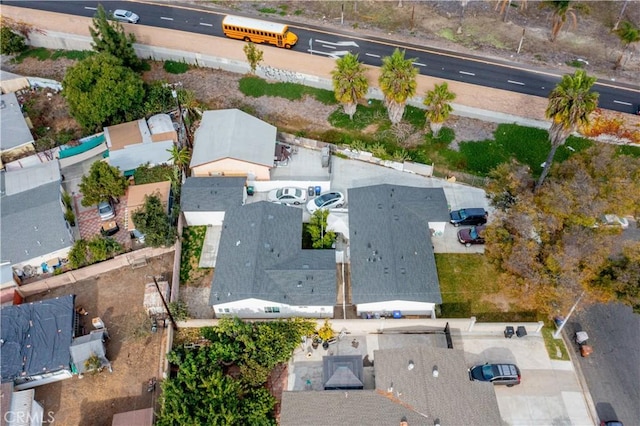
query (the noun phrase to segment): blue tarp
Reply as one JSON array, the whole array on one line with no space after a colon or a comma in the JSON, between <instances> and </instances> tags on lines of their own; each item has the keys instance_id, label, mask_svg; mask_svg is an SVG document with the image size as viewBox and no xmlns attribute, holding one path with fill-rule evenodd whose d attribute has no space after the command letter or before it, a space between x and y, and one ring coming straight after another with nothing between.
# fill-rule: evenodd
<instances>
[{"instance_id":1,"label":"blue tarp","mask_svg":"<svg viewBox=\"0 0 640 426\"><path fill-rule=\"evenodd\" d=\"M81 144L77 146L67 147L61 147L59 154L60 159L66 158L86 152L105 142L105 138L104 134L100 134L91 137L85 140L81 140Z\"/></svg>"}]
</instances>

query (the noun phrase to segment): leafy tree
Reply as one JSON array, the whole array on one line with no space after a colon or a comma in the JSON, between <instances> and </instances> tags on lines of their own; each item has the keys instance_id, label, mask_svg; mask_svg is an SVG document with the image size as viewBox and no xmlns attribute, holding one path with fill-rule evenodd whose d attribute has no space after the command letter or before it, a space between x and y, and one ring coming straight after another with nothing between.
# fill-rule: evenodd
<instances>
[{"instance_id":1,"label":"leafy tree","mask_svg":"<svg viewBox=\"0 0 640 426\"><path fill-rule=\"evenodd\" d=\"M447 82L443 82L440 86L436 84L433 90L427 92L423 102L427 109L425 114L434 138L437 138L441 129L443 124L448 118L453 109L449 102L453 101L456 97L456 95L448 90L448 86Z\"/></svg>"},{"instance_id":2,"label":"leafy tree","mask_svg":"<svg viewBox=\"0 0 640 426\"><path fill-rule=\"evenodd\" d=\"M94 263L106 260L112 257L117 253L122 252L122 247L115 239L108 237L103 239L101 236L97 236L88 241L88 248L90 256L90 262Z\"/></svg>"},{"instance_id":3,"label":"leafy tree","mask_svg":"<svg viewBox=\"0 0 640 426\"><path fill-rule=\"evenodd\" d=\"M335 233L327 230L327 218L330 211L323 209L316 210L311 216L307 229L311 236L312 242L312 247L316 249L324 249L331 248L336 239Z\"/></svg>"},{"instance_id":4,"label":"leafy tree","mask_svg":"<svg viewBox=\"0 0 640 426\"><path fill-rule=\"evenodd\" d=\"M93 22L93 26L88 27L93 40L92 47L95 52L100 53L107 53L119 59L122 65L135 71L140 71L142 67L142 63L136 54L132 44L136 41L134 34L126 34L121 23L109 20L104 8L101 4L99 4Z\"/></svg>"},{"instance_id":5,"label":"leafy tree","mask_svg":"<svg viewBox=\"0 0 640 426\"><path fill-rule=\"evenodd\" d=\"M91 166L88 175L83 175L79 187L80 191L83 195L81 204L86 207L98 204L103 201L115 201L124 195L128 184L127 180L120 172L118 168L114 167L103 161L96 161Z\"/></svg>"},{"instance_id":6,"label":"leafy tree","mask_svg":"<svg viewBox=\"0 0 640 426\"><path fill-rule=\"evenodd\" d=\"M250 66L250 73L255 74L256 69L259 64L263 61L263 51L257 48L255 44L251 42L249 42L244 46L243 50L246 56L248 62Z\"/></svg>"},{"instance_id":7,"label":"leafy tree","mask_svg":"<svg viewBox=\"0 0 640 426\"><path fill-rule=\"evenodd\" d=\"M613 293L614 297L623 303L632 307L634 312L640 314L640 242L632 241L625 246L620 254L609 259L608 263L603 269L593 284L597 288Z\"/></svg>"},{"instance_id":8,"label":"leafy tree","mask_svg":"<svg viewBox=\"0 0 640 426\"><path fill-rule=\"evenodd\" d=\"M11 30L11 28L4 26L0 30L0 53L7 55L23 52L27 47L25 43L25 37Z\"/></svg>"},{"instance_id":9,"label":"leafy tree","mask_svg":"<svg viewBox=\"0 0 640 426\"><path fill-rule=\"evenodd\" d=\"M546 0L541 3L542 7L548 7L552 9L552 18L551 16L552 27L550 39L551 43L555 41L558 35L564 26L568 18L571 18L573 28L577 27L577 11L582 11L583 13L588 14L590 10L586 4L572 4L576 3L569 0Z\"/></svg>"},{"instance_id":10,"label":"leafy tree","mask_svg":"<svg viewBox=\"0 0 640 426\"><path fill-rule=\"evenodd\" d=\"M402 119L404 112L407 99L415 95L417 86L417 82L416 78L418 71L413 65L414 59L405 59L405 52L396 48L391 56L384 57L379 79L379 84L384 96L384 101L388 111L389 118L392 124L398 124Z\"/></svg>"},{"instance_id":11,"label":"leafy tree","mask_svg":"<svg viewBox=\"0 0 640 426\"><path fill-rule=\"evenodd\" d=\"M498 282L508 291L517 291L517 296L539 311L553 315L567 310L582 292L586 292L585 301L607 301L616 295L607 284L594 285L608 264L608 258L616 253L616 243L619 239L619 230L606 227L594 227L597 218L606 213L636 214L640 201L640 159L615 154L615 150L611 145L598 145L576 154L557 166L556 172L540 190L533 192L527 190L534 181L527 170L516 164L502 166L492 174L496 181L490 191L491 197L505 203L496 212L486 232L486 256L501 272Z\"/></svg>"},{"instance_id":12,"label":"leafy tree","mask_svg":"<svg viewBox=\"0 0 640 426\"><path fill-rule=\"evenodd\" d=\"M88 245L86 241L82 239L75 241L68 255L69 264L73 270L88 265Z\"/></svg>"},{"instance_id":13,"label":"leafy tree","mask_svg":"<svg viewBox=\"0 0 640 426\"><path fill-rule=\"evenodd\" d=\"M565 143L566 139L576 130L579 125L586 126L589 122L589 115L597 108L599 94L590 91L597 78L588 76L584 70L578 70L572 75L564 75L562 79L552 91L549 96L549 102L545 114L552 122L549 132L549 140L551 144L551 149L544 164L544 168L536 185L536 189L541 186L549 171L557 148Z\"/></svg>"},{"instance_id":14,"label":"leafy tree","mask_svg":"<svg viewBox=\"0 0 640 426\"><path fill-rule=\"evenodd\" d=\"M144 97L144 87L141 77L130 69L121 65L121 60L107 53L101 53L86 58L68 69L62 83L63 87L63 95L69 104L70 112L80 125L89 131L101 130L103 126L113 125L138 118L142 108Z\"/></svg>"},{"instance_id":15,"label":"leafy tree","mask_svg":"<svg viewBox=\"0 0 640 426\"><path fill-rule=\"evenodd\" d=\"M629 48L631 44L636 43L640 41L640 29L635 25L629 21L623 21L618 29L614 31L619 38L623 46L623 50L615 64L614 69L618 69L622 67L622 63L625 55Z\"/></svg>"},{"instance_id":16,"label":"leafy tree","mask_svg":"<svg viewBox=\"0 0 640 426\"><path fill-rule=\"evenodd\" d=\"M145 98L143 103L143 107L145 114L150 115L160 113L165 113L174 110L176 107L176 101L172 95L172 90L165 82L159 81L154 81L144 85L145 93Z\"/></svg>"},{"instance_id":17,"label":"leafy tree","mask_svg":"<svg viewBox=\"0 0 640 426\"><path fill-rule=\"evenodd\" d=\"M135 228L145 235L145 243L152 247L157 247L171 245L175 239L176 231L171 224L166 207L162 203L157 193L152 195L146 195L144 206L133 213L133 221L135 224Z\"/></svg>"},{"instance_id":18,"label":"leafy tree","mask_svg":"<svg viewBox=\"0 0 640 426\"><path fill-rule=\"evenodd\" d=\"M342 104L344 111L352 120L355 113L359 100L365 97L369 87L363 64L358 61L358 55L348 54L336 60L336 68L331 71L334 92L336 100Z\"/></svg>"}]
</instances>

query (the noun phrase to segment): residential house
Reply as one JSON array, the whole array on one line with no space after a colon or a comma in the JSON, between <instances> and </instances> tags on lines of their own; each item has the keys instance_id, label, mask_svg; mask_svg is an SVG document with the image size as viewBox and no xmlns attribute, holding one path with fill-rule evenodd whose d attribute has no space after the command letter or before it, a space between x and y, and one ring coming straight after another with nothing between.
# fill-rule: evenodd
<instances>
[{"instance_id":1,"label":"residential house","mask_svg":"<svg viewBox=\"0 0 640 426\"><path fill-rule=\"evenodd\" d=\"M165 212L169 214L171 207L171 181L164 181L146 184L136 185L132 185L127 188L127 200L125 218L125 229L131 230L135 229L135 224L133 220L133 214L145 205L145 197L155 195L159 197L162 204L166 208Z\"/></svg>"},{"instance_id":2,"label":"residential house","mask_svg":"<svg viewBox=\"0 0 640 426\"><path fill-rule=\"evenodd\" d=\"M233 315L242 318L326 317L333 317L333 308L336 303L336 267L334 250L302 250L302 209L262 201L228 209L225 216L216 266L211 288L210 301L217 316Z\"/></svg>"},{"instance_id":3,"label":"residential house","mask_svg":"<svg viewBox=\"0 0 640 426\"><path fill-rule=\"evenodd\" d=\"M73 244L73 239L69 224L64 217L64 208L61 195L61 177L57 162L54 161L31 167L8 172L0 172L0 202L2 206L0 227L1 235L1 256L3 263L9 263L17 275L27 277L44 272L52 272L48 269L60 264L60 259L66 258ZM8 282L8 277L2 276L2 283Z\"/></svg>"},{"instance_id":4,"label":"residential house","mask_svg":"<svg viewBox=\"0 0 640 426\"><path fill-rule=\"evenodd\" d=\"M10 162L17 158L35 153L34 138L30 130L30 123L23 112L15 93L7 93L0 95L0 156L2 163Z\"/></svg>"},{"instance_id":5,"label":"residential house","mask_svg":"<svg viewBox=\"0 0 640 426\"><path fill-rule=\"evenodd\" d=\"M201 123L195 134L193 151L190 165L191 175L200 177L211 176L243 176L251 180L270 180L270 170L274 165L274 158L277 128L237 109L225 109L227 110L205 111L202 117Z\"/></svg>"},{"instance_id":6,"label":"residential house","mask_svg":"<svg viewBox=\"0 0 640 426\"><path fill-rule=\"evenodd\" d=\"M104 134L109 152L109 163L113 166L118 167L125 176L131 176L138 167L145 165L153 166L163 164L171 164L171 156L170 151L179 138L169 115L165 114L157 114L147 120L143 119L111 126L104 128Z\"/></svg>"},{"instance_id":7,"label":"residential house","mask_svg":"<svg viewBox=\"0 0 640 426\"><path fill-rule=\"evenodd\" d=\"M243 205L247 199L246 178L242 177L188 177L181 189L181 210L184 216L187 226L207 226L206 231L203 252L199 260L199 267L215 267L217 258L223 222L227 210Z\"/></svg>"},{"instance_id":8,"label":"residential house","mask_svg":"<svg viewBox=\"0 0 640 426\"><path fill-rule=\"evenodd\" d=\"M1 370L2 382L13 382L16 390L23 390L72 377L70 349L75 333L77 322L77 314L75 310L75 295L66 296L18 305L6 306L0 309L2 345Z\"/></svg>"},{"instance_id":9,"label":"residential house","mask_svg":"<svg viewBox=\"0 0 640 426\"><path fill-rule=\"evenodd\" d=\"M399 425L402 419L410 425L503 425L493 385L485 382L470 381L463 351L425 346L415 346L374 351L375 389L359 390L349 387L338 390L283 392L280 419L280 425L373 424ZM353 374L349 383L355 383ZM320 411L318 407L331 407Z\"/></svg>"},{"instance_id":10,"label":"residential house","mask_svg":"<svg viewBox=\"0 0 640 426\"><path fill-rule=\"evenodd\" d=\"M435 317L435 306L442 302L431 237L433 227L449 219L445 192L440 188L417 188L384 184L348 190L349 208L349 243L351 267L351 287L352 301L359 316L393 314L398 316L429 315Z\"/></svg>"}]
</instances>

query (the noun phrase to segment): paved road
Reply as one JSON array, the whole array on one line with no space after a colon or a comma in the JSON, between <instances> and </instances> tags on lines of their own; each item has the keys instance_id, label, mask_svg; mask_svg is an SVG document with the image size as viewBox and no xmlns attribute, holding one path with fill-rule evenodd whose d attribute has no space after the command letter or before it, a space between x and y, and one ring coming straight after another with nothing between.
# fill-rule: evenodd
<instances>
[{"instance_id":1,"label":"paved road","mask_svg":"<svg viewBox=\"0 0 640 426\"><path fill-rule=\"evenodd\" d=\"M626 425L640 425L640 315L634 314L629 307L619 304L597 304L575 314L574 318L570 319L565 332L572 334L581 329L589 334L589 343L595 350L588 358L579 357L575 344L572 348L589 390L600 420L618 419Z\"/></svg>"},{"instance_id":2,"label":"paved road","mask_svg":"<svg viewBox=\"0 0 640 426\"><path fill-rule=\"evenodd\" d=\"M414 58L414 64L421 75L451 80L545 98L562 77L559 72L544 70L536 70L517 64L435 49L420 45L403 44L370 36L366 37L356 31L338 31L310 25L301 26L287 22L299 37L295 51L334 58L340 57L349 52L359 55L360 60L366 64L378 67L382 65L382 58L391 54L395 48L399 47L406 51L406 58ZM108 11L118 8L133 9L140 17L140 25L179 30L199 34L222 37L221 22L225 12L163 5L112 1L103 3ZM599 80L593 88L600 94L599 106L604 109L635 114L640 100L638 86L603 80ZM3 3L21 7L45 10L66 14L92 17L99 2L91 1L4 1Z\"/></svg>"}]
</instances>

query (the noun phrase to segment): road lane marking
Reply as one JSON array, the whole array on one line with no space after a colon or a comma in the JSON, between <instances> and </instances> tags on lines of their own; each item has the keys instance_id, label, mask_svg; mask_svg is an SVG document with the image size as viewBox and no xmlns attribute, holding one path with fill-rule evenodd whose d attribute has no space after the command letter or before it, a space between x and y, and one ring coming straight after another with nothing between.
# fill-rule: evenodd
<instances>
[{"instance_id":1,"label":"road lane marking","mask_svg":"<svg viewBox=\"0 0 640 426\"><path fill-rule=\"evenodd\" d=\"M614 100L613 103L615 103L624 105L628 106L632 106L632 103L627 102L623 101Z\"/></svg>"},{"instance_id":2,"label":"road lane marking","mask_svg":"<svg viewBox=\"0 0 640 426\"><path fill-rule=\"evenodd\" d=\"M520 85L524 86L525 84L521 82L518 81L508 80L507 79L508 83L519 85Z\"/></svg>"},{"instance_id":3,"label":"road lane marking","mask_svg":"<svg viewBox=\"0 0 640 426\"><path fill-rule=\"evenodd\" d=\"M322 47L332 49L336 49L336 46L322 45Z\"/></svg>"},{"instance_id":4,"label":"road lane marking","mask_svg":"<svg viewBox=\"0 0 640 426\"><path fill-rule=\"evenodd\" d=\"M94 11L98 9L94 7L89 7L85 6L84 9L90 10L94 10Z\"/></svg>"},{"instance_id":5,"label":"road lane marking","mask_svg":"<svg viewBox=\"0 0 640 426\"><path fill-rule=\"evenodd\" d=\"M175 19L168 17L160 17L161 20L165 20L172 21Z\"/></svg>"},{"instance_id":6,"label":"road lane marking","mask_svg":"<svg viewBox=\"0 0 640 426\"><path fill-rule=\"evenodd\" d=\"M417 62L413 62L413 65L424 67L428 66L427 65L422 63Z\"/></svg>"},{"instance_id":7,"label":"road lane marking","mask_svg":"<svg viewBox=\"0 0 640 426\"><path fill-rule=\"evenodd\" d=\"M204 23L200 23L200 25L210 27L214 26L212 24Z\"/></svg>"},{"instance_id":8,"label":"road lane marking","mask_svg":"<svg viewBox=\"0 0 640 426\"><path fill-rule=\"evenodd\" d=\"M352 41L348 41L332 42L321 40L316 40L316 42L324 44L328 44L336 46L341 46L339 47L348 46L359 47L358 44Z\"/></svg>"},{"instance_id":9,"label":"road lane marking","mask_svg":"<svg viewBox=\"0 0 640 426\"><path fill-rule=\"evenodd\" d=\"M472 76L475 76L475 73L468 72L464 71L459 71L460 75L461 74Z\"/></svg>"},{"instance_id":10,"label":"road lane marking","mask_svg":"<svg viewBox=\"0 0 640 426\"><path fill-rule=\"evenodd\" d=\"M375 57L376 58L380 58L380 55L373 54L367 53L365 53L365 56Z\"/></svg>"}]
</instances>

